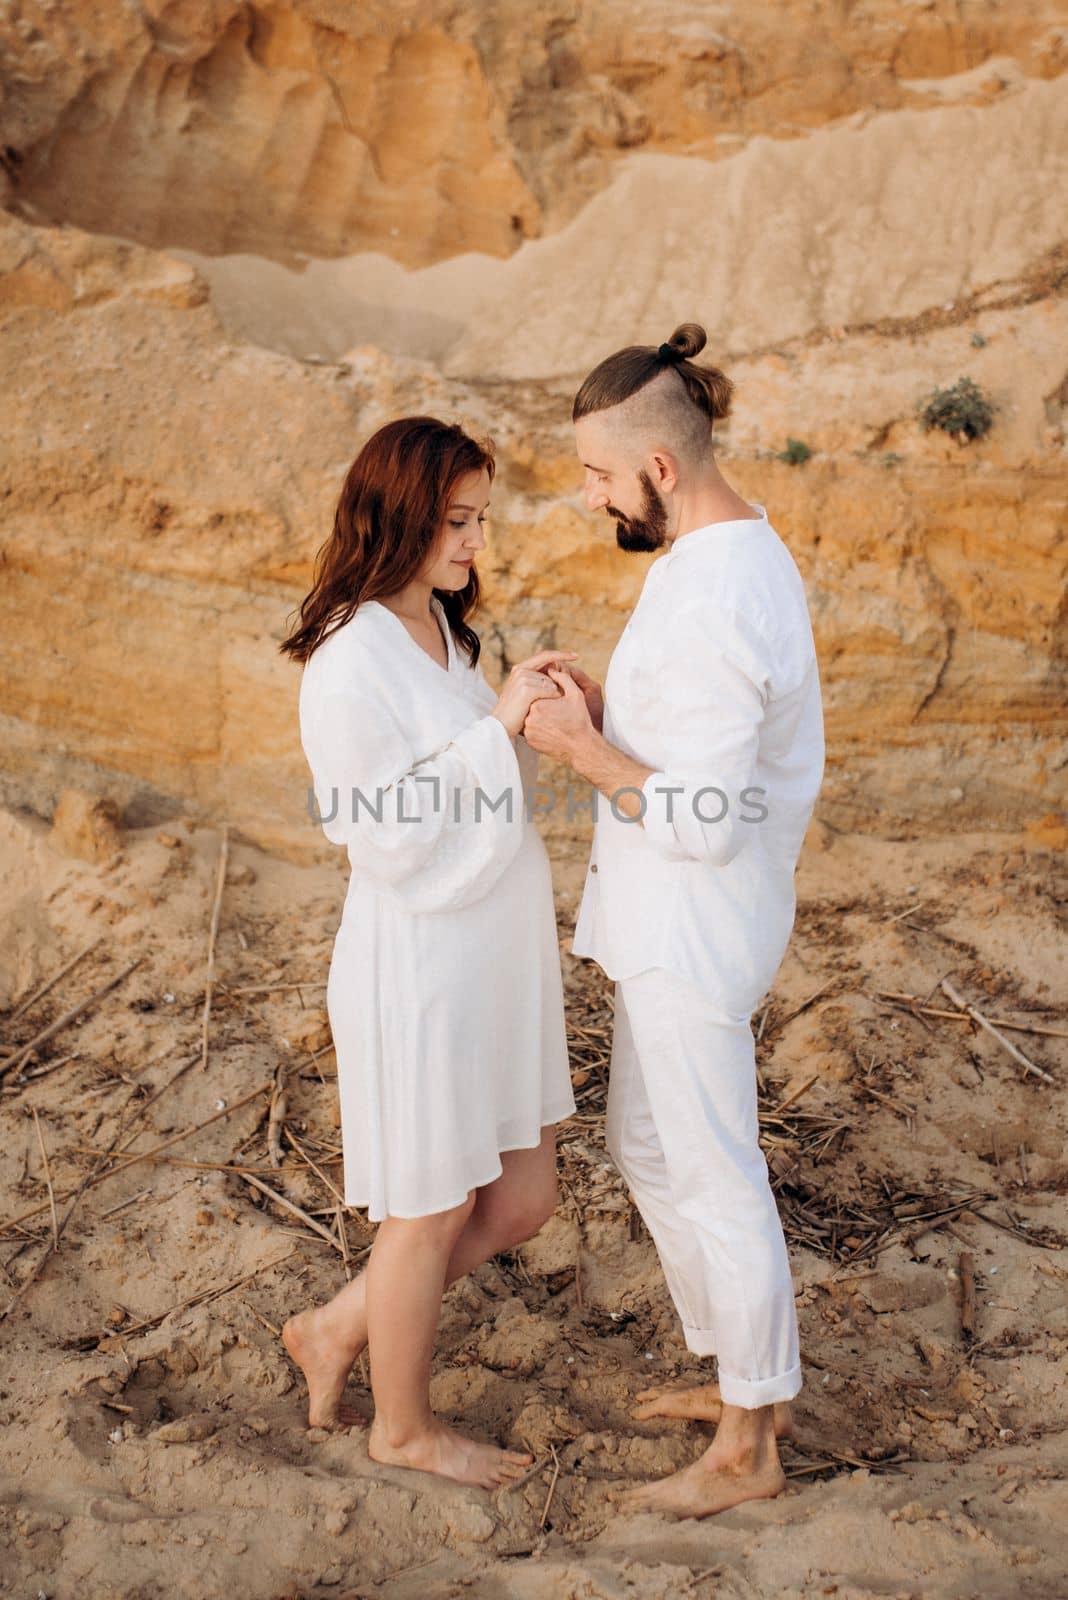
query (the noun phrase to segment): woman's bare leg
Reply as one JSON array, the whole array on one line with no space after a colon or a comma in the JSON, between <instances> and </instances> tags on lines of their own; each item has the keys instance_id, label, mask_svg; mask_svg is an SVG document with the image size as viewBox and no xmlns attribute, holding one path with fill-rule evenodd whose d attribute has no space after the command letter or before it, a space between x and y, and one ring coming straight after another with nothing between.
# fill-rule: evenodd
<instances>
[{"instance_id":1,"label":"woman's bare leg","mask_svg":"<svg viewBox=\"0 0 1068 1600\"><path fill-rule=\"evenodd\" d=\"M474 1192L470 1204L455 1211L411 1220L389 1217L380 1224L366 1272L366 1319L375 1414L368 1438L368 1455L377 1462L422 1470L488 1488L518 1479L531 1462L531 1455L476 1442L455 1431L433 1414L429 1401L430 1370L447 1265L456 1239L474 1206Z\"/></svg>"},{"instance_id":2,"label":"woman's bare leg","mask_svg":"<svg viewBox=\"0 0 1068 1600\"><path fill-rule=\"evenodd\" d=\"M445 1270L445 1285L454 1282L497 1253L531 1237L551 1215L556 1206L556 1154L554 1125L544 1128L541 1143L534 1149L502 1152L502 1176L475 1191L475 1203L451 1251ZM367 1345L367 1271L346 1285L325 1305L290 1317L281 1333L289 1354L305 1374L309 1390L309 1426L333 1428L366 1421L359 1413L344 1405L341 1398L353 1364Z\"/></svg>"}]
</instances>

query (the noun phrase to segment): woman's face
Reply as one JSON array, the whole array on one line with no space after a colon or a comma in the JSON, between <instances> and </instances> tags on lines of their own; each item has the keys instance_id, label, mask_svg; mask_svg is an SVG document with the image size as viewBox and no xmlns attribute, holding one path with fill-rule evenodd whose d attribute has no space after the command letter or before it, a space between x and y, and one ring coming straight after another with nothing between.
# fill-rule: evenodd
<instances>
[{"instance_id":1,"label":"woman's face","mask_svg":"<svg viewBox=\"0 0 1068 1600\"><path fill-rule=\"evenodd\" d=\"M490 479L488 471L484 468L477 472L471 472L459 478L453 486L446 511L438 531L438 538L422 575L435 588L461 591L468 584L472 560L486 545L483 523L490 498Z\"/></svg>"}]
</instances>

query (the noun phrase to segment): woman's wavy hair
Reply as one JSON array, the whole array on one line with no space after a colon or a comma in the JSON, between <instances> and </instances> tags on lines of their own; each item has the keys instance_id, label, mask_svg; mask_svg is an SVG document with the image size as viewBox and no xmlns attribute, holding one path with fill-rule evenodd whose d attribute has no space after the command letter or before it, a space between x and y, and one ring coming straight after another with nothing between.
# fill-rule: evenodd
<instances>
[{"instance_id":1,"label":"woman's wavy hair","mask_svg":"<svg viewBox=\"0 0 1068 1600\"><path fill-rule=\"evenodd\" d=\"M350 619L362 602L396 594L418 573L433 549L456 481L466 474L486 469L492 481L495 470L494 441L473 439L458 426L425 416L399 418L379 428L362 447L349 469L337 503L332 532L317 553L312 588L300 606L300 623L279 646L280 652L305 663L326 637ZM467 651L472 667L479 661L480 639L464 620L479 603L479 579L473 565L466 586L458 591L433 589L444 609L454 640Z\"/></svg>"}]
</instances>

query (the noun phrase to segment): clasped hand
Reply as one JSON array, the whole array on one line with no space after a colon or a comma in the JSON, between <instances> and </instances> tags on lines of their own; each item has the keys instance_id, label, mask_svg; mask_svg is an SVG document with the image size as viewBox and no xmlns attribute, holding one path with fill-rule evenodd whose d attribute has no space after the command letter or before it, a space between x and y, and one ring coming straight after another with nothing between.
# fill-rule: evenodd
<instances>
[{"instance_id":1,"label":"clasped hand","mask_svg":"<svg viewBox=\"0 0 1068 1600\"><path fill-rule=\"evenodd\" d=\"M495 711L511 733L522 733L527 743L536 751L560 759L567 759L577 744L592 730L601 731L603 717L603 697L600 685L574 664L575 651L542 651L512 668Z\"/></svg>"},{"instance_id":2,"label":"clasped hand","mask_svg":"<svg viewBox=\"0 0 1068 1600\"><path fill-rule=\"evenodd\" d=\"M569 760L578 743L595 728L599 727L604 708L600 688L589 676L573 666L545 668L545 674L557 687L557 695L536 698L532 701L521 731L528 745L537 752L561 760Z\"/></svg>"}]
</instances>

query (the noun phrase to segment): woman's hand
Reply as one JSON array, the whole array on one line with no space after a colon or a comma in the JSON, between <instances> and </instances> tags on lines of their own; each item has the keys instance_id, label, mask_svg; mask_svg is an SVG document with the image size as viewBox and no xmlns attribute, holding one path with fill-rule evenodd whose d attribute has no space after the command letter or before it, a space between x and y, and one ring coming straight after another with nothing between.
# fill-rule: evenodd
<instances>
[{"instance_id":1,"label":"woman's hand","mask_svg":"<svg viewBox=\"0 0 1068 1600\"><path fill-rule=\"evenodd\" d=\"M544 669L550 666L562 668L568 659L574 659L577 653L566 651L543 651L515 665L511 670L491 714L497 716L511 736L519 734L532 704L539 698L559 698L563 691L546 676Z\"/></svg>"},{"instance_id":2,"label":"woman's hand","mask_svg":"<svg viewBox=\"0 0 1068 1600\"><path fill-rule=\"evenodd\" d=\"M544 672L550 667L560 667L563 662L577 660L577 652L562 650L544 650L515 664L513 670L528 669Z\"/></svg>"}]
</instances>

